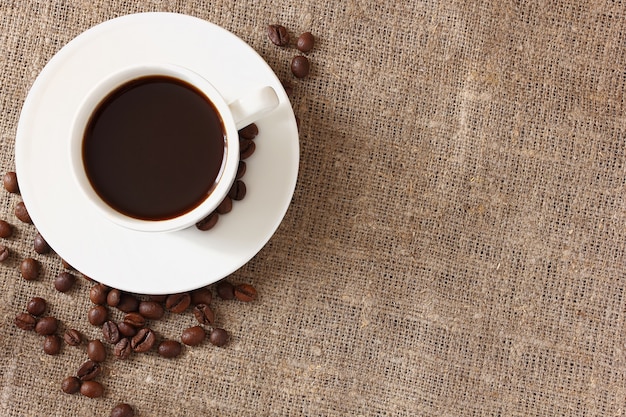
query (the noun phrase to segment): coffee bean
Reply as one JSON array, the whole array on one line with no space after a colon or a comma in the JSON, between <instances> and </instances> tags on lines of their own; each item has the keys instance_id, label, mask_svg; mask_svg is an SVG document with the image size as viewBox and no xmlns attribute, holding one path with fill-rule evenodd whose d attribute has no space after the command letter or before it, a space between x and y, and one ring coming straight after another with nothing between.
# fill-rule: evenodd
<instances>
[{"instance_id":1,"label":"coffee bean","mask_svg":"<svg viewBox=\"0 0 626 417\"><path fill-rule=\"evenodd\" d=\"M136 352L140 353L149 351L154 345L156 341L156 335L151 329L147 328L141 328L138 332L131 340L131 348Z\"/></svg>"},{"instance_id":2,"label":"coffee bean","mask_svg":"<svg viewBox=\"0 0 626 417\"><path fill-rule=\"evenodd\" d=\"M272 43L278 46L286 46L289 42L289 34L287 30L284 26L276 24L271 24L273 25L268 25L267 30L267 34L269 38Z\"/></svg>"},{"instance_id":3,"label":"coffee bean","mask_svg":"<svg viewBox=\"0 0 626 417\"><path fill-rule=\"evenodd\" d=\"M167 297L167 295L150 295L149 298L150 301L153 301L159 303L164 303Z\"/></svg>"},{"instance_id":4,"label":"coffee bean","mask_svg":"<svg viewBox=\"0 0 626 417\"><path fill-rule=\"evenodd\" d=\"M228 196L234 200L237 201L243 200L244 197L245 199L246 192L247 192L245 183L241 180L236 180L232 186L228 193Z\"/></svg>"},{"instance_id":5,"label":"coffee bean","mask_svg":"<svg viewBox=\"0 0 626 417\"><path fill-rule=\"evenodd\" d=\"M195 305L200 304L205 304L209 305L212 301L213 296L211 290L208 288L204 287L191 292L191 304Z\"/></svg>"},{"instance_id":6,"label":"coffee bean","mask_svg":"<svg viewBox=\"0 0 626 417\"><path fill-rule=\"evenodd\" d=\"M203 219L196 223L196 227L200 230L203 231L207 231L213 228L217 223L219 217L218 213L214 212L213 212Z\"/></svg>"},{"instance_id":7,"label":"coffee bean","mask_svg":"<svg viewBox=\"0 0 626 417\"><path fill-rule=\"evenodd\" d=\"M47 242L39 232L34 238L33 247L36 253L41 254L46 254L50 252L51 248Z\"/></svg>"},{"instance_id":8,"label":"coffee bean","mask_svg":"<svg viewBox=\"0 0 626 417\"><path fill-rule=\"evenodd\" d=\"M140 300L132 294L122 292L121 295L120 300L116 307L119 310L125 313L133 312L137 311L139 306Z\"/></svg>"},{"instance_id":9,"label":"coffee bean","mask_svg":"<svg viewBox=\"0 0 626 417\"><path fill-rule=\"evenodd\" d=\"M127 359L131 355L132 351L131 343L130 339L126 337L121 339L114 347L114 355L119 359Z\"/></svg>"},{"instance_id":10,"label":"coffee bean","mask_svg":"<svg viewBox=\"0 0 626 417\"><path fill-rule=\"evenodd\" d=\"M96 381L91 380L82 382L80 389L80 393L85 396L91 398L96 398L101 397L104 393L104 387L100 383Z\"/></svg>"},{"instance_id":11,"label":"coffee bean","mask_svg":"<svg viewBox=\"0 0 626 417\"><path fill-rule=\"evenodd\" d=\"M68 263L68 262L63 259L61 259L63 268L71 270L75 269Z\"/></svg>"},{"instance_id":12,"label":"coffee bean","mask_svg":"<svg viewBox=\"0 0 626 417\"><path fill-rule=\"evenodd\" d=\"M93 361L89 360L82 364L76 372L76 376L82 381L90 381L94 379L100 375L102 371L102 369L98 362Z\"/></svg>"},{"instance_id":13,"label":"coffee bean","mask_svg":"<svg viewBox=\"0 0 626 417\"><path fill-rule=\"evenodd\" d=\"M242 138L239 140L240 146L240 159L243 160L247 159L255 152L256 148L255 142L251 140Z\"/></svg>"},{"instance_id":14,"label":"coffee bean","mask_svg":"<svg viewBox=\"0 0 626 417\"><path fill-rule=\"evenodd\" d=\"M60 353L61 349L61 338L54 334L50 335L47 335L44 340L43 347L44 352L49 355L56 355Z\"/></svg>"},{"instance_id":15,"label":"coffee bean","mask_svg":"<svg viewBox=\"0 0 626 417\"><path fill-rule=\"evenodd\" d=\"M130 312L132 313L127 313L124 317L123 322L132 326L138 329L144 327L146 323L146 320L143 315L142 315L138 312Z\"/></svg>"},{"instance_id":16,"label":"coffee bean","mask_svg":"<svg viewBox=\"0 0 626 417\"><path fill-rule=\"evenodd\" d=\"M255 123L251 123L238 131L240 137L251 140L255 138L258 134L259 132L258 127Z\"/></svg>"},{"instance_id":17,"label":"coffee bean","mask_svg":"<svg viewBox=\"0 0 626 417\"><path fill-rule=\"evenodd\" d=\"M8 192L16 194L19 193L19 188L17 180L17 176L15 172L7 172L3 177L3 183L4 187Z\"/></svg>"},{"instance_id":18,"label":"coffee bean","mask_svg":"<svg viewBox=\"0 0 626 417\"><path fill-rule=\"evenodd\" d=\"M310 70L310 64L309 59L302 55L297 55L292 59L291 64L291 71L295 77L300 78L304 78L309 74Z\"/></svg>"},{"instance_id":19,"label":"coffee bean","mask_svg":"<svg viewBox=\"0 0 626 417\"><path fill-rule=\"evenodd\" d=\"M47 303L44 298L38 297L33 297L27 304L26 309L29 313L35 316L39 316L44 313L47 307Z\"/></svg>"},{"instance_id":20,"label":"coffee bean","mask_svg":"<svg viewBox=\"0 0 626 417\"><path fill-rule=\"evenodd\" d=\"M102 324L102 329L103 337L104 341L111 344L115 344L120 340L121 336L118 327L116 323L110 320L109 320Z\"/></svg>"},{"instance_id":21,"label":"coffee bean","mask_svg":"<svg viewBox=\"0 0 626 417\"><path fill-rule=\"evenodd\" d=\"M24 203L25 202L20 202L16 204L14 211L15 216L21 221L28 224L32 224L32 220L28 212Z\"/></svg>"},{"instance_id":22,"label":"coffee bean","mask_svg":"<svg viewBox=\"0 0 626 417\"><path fill-rule=\"evenodd\" d=\"M64 293L69 291L74 286L76 279L74 275L68 272L62 272L54 279L54 286L57 291Z\"/></svg>"},{"instance_id":23,"label":"coffee bean","mask_svg":"<svg viewBox=\"0 0 626 417\"><path fill-rule=\"evenodd\" d=\"M43 335L49 335L53 334L57 331L58 327L58 321L55 317L47 316L39 319L35 326L35 330L38 334Z\"/></svg>"},{"instance_id":24,"label":"coffee bean","mask_svg":"<svg viewBox=\"0 0 626 417\"><path fill-rule=\"evenodd\" d=\"M62 391L68 394L73 394L79 392L81 384L81 380L78 377L74 376L69 376L62 380L61 387Z\"/></svg>"},{"instance_id":25,"label":"coffee bean","mask_svg":"<svg viewBox=\"0 0 626 417\"><path fill-rule=\"evenodd\" d=\"M229 338L229 336L225 329L218 328L214 328L211 332L209 336L209 341L214 345L219 347L223 346L228 342Z\"/></svg>"},{"instance_id":26,"label":"coffee bean","mask_svg":"<svg viewBox=\"0 0 626 417\"><path fill-rule=\"evenodd\" d=\"M166 300L165 305L167 309L174 313L181 313L185 311L189 307L191 303L191 298L189 293L179 293L177 294L172 294L168 296Z\"/></svg>"},{"instance_id":27,"label":"coffee bean","mask_svg":"<svg viewBox=\"0 0 626 417\"><path fill-rule=\"evenodd\" d=\"M224 300L230 300L234 299L234 287L230 282L226 281L220 281L217 286L217 292L218 296Z\"/></svg>"},{"instance_id":28,"label":"coffee bean","mask_svg":"<svg viewBox=\"0 0 626 417\"><path fill-rule=\"evenodd\" d=\"M122 293L120 290L116 289L112 289L107 293L106 304L112 307L117 307L121 301Z\"/></svg>"},{"instance_id":29,"label":"coffee bean","mask_svg":"<svg viewBox=\"0 0 626 417\"><path fill-rule=\"evenodd\" d=\"M12 236L13 232L13 226L9 223L4 220L0 220L0 238L8 238Z\"/></svg>"},{"instance_id":30,"label":"coffee bean","mask_svg":"<svg viewBox=\"0 0 626 417\"><path fill-rule=\"evenodd\" d=\"M64 339L65 343L71 346L79 346L82 342L82 335L78 330L74 329L67 329L64 334Z\"/></svg>"},{"instance_id":31,"label":"coffee bean","mask_svg":"<svg viewBox=\"0 0 626 417\"><path fill-rule=\"evenodd\" d=\"M257 298L257 291L252 285L243 283L245 284L240 284L234 287L234 292L235 297L240 301L247 302L251 302Z\"/></svg>"},{"instance_id":32,"label":"coffee bean","mask_svg":"<svg viewBox=\"0 0 626 417\"><path fill-rule=\"evenodd\" d=\"M202 325L209 325L214 323L215 317L214 313L208 305L204 304L197 304L193 309L193 313L198 322Z\"/></svg>"},{"instance_id":33,"label":"coffee bean","mask_svg":"<svg viewBox=\"0 0 626 417\"><path fill-rule=\"evenodd\" d=\"M106 358L106 349L103 343L99 339L95 339L89 341L87 345L87 350L86 348L88 358L92 361L97 362L103 362Z\"/></svg>"},{"instance_id":34,"label":"coffee bean","mask_svg":"<svg viewBox=\"0 0 626 417\"><path fill-rule=\"evenodd\" d=\"M96 284L90 288L89 297L92 303L98 305L102 305L106 303L109 289L106 285L102 284Z\"/></svg>"},{"instance_id":35,"label":"coffee bean","mask_svg":"<svg viewBox=\"0 0 626 417\"><path fill-rule=\"evenodd\" d=\"M10 255L10 251L9 248L4 245L0 245L0 262L3 262L8 259Z\"/></svg>"},{"instance_id":36,"label":"coffee bean","mask_svg":"<svg viewBox=\"0 0 626 417\"><path fill-rule=\"evenodd\" d=\"M301 34L298 38L296 42L296 48L302 52L306 53L313 49L315 41L314 37L310 32L306 32Z\"/></svg>"},{"instance_id":37,"label":"coffee bean","mask_svg":"<svg viewBox=\"0 0 626 417\"><path fill-rule=\"evenodd\" d=\"M203 341L206 336L204 329L200 326L194 326L183 330L181 337L181 341L185 344L189 346L194 346L199 345Z\"/></svg>"},{"instance_id":38,"label":"coffee bean","mask_svg":"<svg viewBox=\"0 0 626 417\"><path fill-rule=\"evenodd\" d=\"M163 340L159 345L157 349L158 353L163 357L168 358L173 358L179 356L182 351L182 345L178 341L172 340Z\"/></svg>"},{"instance_id":39,"label":"coffee bean","mask_svg":"<svg viewBox=\"0 0 626 417\"><path fill-rule=\"evenodd\" d=\"M30 281L35 279L39 276L40 270L40 265L38 261L32 258L26 258L21 262L20 266L20 270L22 277L26 280Z\"/></svg>"},{"instance_id":40,"label":"coffee bean","mask_svg":"<svg viewBox=\"0 0 626 417\"><path fill-rule=\"evenodd\" d=\"M37 323L37 319L29 313L19 313L15 318L14 322L17 327L23 330L29 331L34 330Z\"/></svg>"},{"instance_id":41,"label":"coffee bean","mask_svg":"<svg viewBox=\"0 0 626 417\"><path fill-rule=\"evenodd\" d=\"M226 196L218 206L215 210L218 214L225 214L229 213L232 209L232 200L230 197Z\"/></svg>"},{"instance_id":42,"label":"coffee bean","mask_svg":"<svg viewBox=\"0 0 626 417\"><path fill-rule=\"evenodd\" d=\"M242 179L246 172L247 166L245 161L240 160L238 166L238 168L235 179Z\"/></svg>"},{"instance_id":43,"label":"coffee bean","mask_svg":"<svg viewBox=\"0 0 626 417\"><path fill-rule=\"evenodd\" d=\"M88 315L88 320L92 325L97 326L102 326L108 318L108 311L106 307L101 305L96 305L89 310Z\"/></svg>"},{"instance_id":44,"label":"coffee bean","mask_svg":"<svg viewBox=\"0 0 626 417\"><path fill-rule=\"evenodd\" d=\"M158 320L162 318L165 314L165 310L161 304L157 302L153 301L141 301L138 308L139 314L144 318L154 320ZM144 325L136 325L136 327L141 327ZM145 325L145 319L144 322Z\"/></svg>"},{"instance_id":45,"label":"coffee bean","mask_svg":"<svg viewBox=\"0 0 626 417\"><path fill-rule=\"evenodd\" d=\"M135 413L133 409L129 404L123 403L118 403L111 411L110 417L134 417Z\"/></svg>"},{"instance_id":46,"label":"coffee bean","mask_svg":"<svg viewBox=\"0 0 626 417\"><path fill-rule=\"evenodd\" d=\"M123 337L131 337L137 334L137 328L129 324L124 322L120 322L119 324L118 322L118 329L120 333Z\"/></svg>"}]
</instances>

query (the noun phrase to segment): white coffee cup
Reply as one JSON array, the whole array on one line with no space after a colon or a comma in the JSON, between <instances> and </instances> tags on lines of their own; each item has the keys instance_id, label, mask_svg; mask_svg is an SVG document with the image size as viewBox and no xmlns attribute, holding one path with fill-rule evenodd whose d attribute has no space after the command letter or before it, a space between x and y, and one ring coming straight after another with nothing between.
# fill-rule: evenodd
<instances>
[{"instance_id":1,"label":"white coffee cup","mask_svg":"<svg viewBox=\"0 0 626 417\"><path fill-rule=\"evenodd\" d=\"M216 88L207 80L192 70L176 65L164 63L148 63L125 68L107 77L100 82L88 93L74 117L69 144L71 168L78 187L94 209L119 226L142 232L166 232L179 230L193 225L214 211L227 195L235 179L239 163L239 139L238 130L259 119L278 105L278 97L272 86L261 86L257 89L232 102L227 103ZM222 122L225 144L225 149L221 168L215 183L204 199L195 207L170 218L158 219L142 219L119 211L106 202L94 188L87 174L83 157L83 143L85 136L85 130L94 112L108 95L119 87L137 79L151 76L162 76L175 78L189 84L204 95L212 104Z\"/></svg>"}]
</instances>

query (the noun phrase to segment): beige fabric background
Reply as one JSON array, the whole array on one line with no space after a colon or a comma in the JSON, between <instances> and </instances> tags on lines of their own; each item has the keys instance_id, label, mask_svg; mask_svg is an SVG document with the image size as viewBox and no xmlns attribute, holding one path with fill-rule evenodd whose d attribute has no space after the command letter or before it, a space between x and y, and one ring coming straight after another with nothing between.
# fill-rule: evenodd
<instances>
[{"instance_id":1,"label":"beige fabric background","mask_svg":"<svg viewBox=\"0 0 626 417\"><path fill-rule=\"evenodd\" d=\"M624 105L626 80L626 5L620 1L433 1L173 1L70 1L0 0L0 171L14 170L14 138L21 105L38 72L66 42L93 25L116 16L143 11L173 11L194 15L224 26L251 44L283 79L294 84L293 105L301 127L301 172L291 208L271 242L230 280L255 284L260 300L251 304L214 302L220 323L230 331L234 340L223 350L205 344L170 362L152 352L124 362L111 359L106 362L105 397L96 400L60 393L60 381L85 359L84 349L66 348L57 358L42 354L41 337L16 329L12 320L34 294L45 297L64 327L77 327L92 339L100 334L85 321L89 286L84 280L69 294L56 293L51 284L61 265L56 255L36 256L46 265L43 278L27 283L17 273L18 260L30 255L34 228L19 224L12 212L20 197L1 193L0 217L19 226L16 236L4 242L15 252L10 261L0 266L0 414L4 416L106 416L117 401L131 402L142 416L298 416L622 416L626 414L626 201L626 117ZM264 33L267 23L282 23L296 34L310 29L317 37L310 78L299 81L292 78L287 67L294 52L270 45ZM162 336L173 337L195 320L188 313L154 324Z\"/></svg>"}]
</instances>

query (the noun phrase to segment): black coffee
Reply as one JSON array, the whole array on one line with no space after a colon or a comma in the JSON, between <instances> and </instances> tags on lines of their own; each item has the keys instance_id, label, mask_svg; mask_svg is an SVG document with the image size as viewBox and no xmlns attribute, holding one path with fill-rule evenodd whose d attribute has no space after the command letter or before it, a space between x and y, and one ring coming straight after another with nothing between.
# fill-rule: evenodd
<instances>
[{"instance_id":1,"label":"black coffee","mask_svg":"<svg viewBox=\"0 0 626 417\"><path fill-rule=\"evenodd\" d=\"M82 154L86 173L94 189L105 202L118 211L132 217L147 220L164 220L184 214L202 203L214 187L222 166L226 146L224 125L213 104L195 87L175 78L164 76L147 76L126 83L109 94L99 105L89 121L85 132Z\"/></svg>"}]
</instances>

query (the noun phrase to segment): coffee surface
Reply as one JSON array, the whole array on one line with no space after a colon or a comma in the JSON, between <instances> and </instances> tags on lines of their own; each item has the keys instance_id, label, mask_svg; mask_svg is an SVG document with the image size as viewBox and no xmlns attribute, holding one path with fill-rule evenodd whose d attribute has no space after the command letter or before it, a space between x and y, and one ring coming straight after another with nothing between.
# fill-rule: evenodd
<instances>
[{"instance_id":1,"label":"coffee surface","mask_svg":"<svg viewBox=\"0 0 626 417\"><path fill-rule=\"evenodd\" d=\"M87 126L83 143L83 161L87 175L94 189L105 202L118 211L134 218L150 220L164 220L186 213L202 203L214 187L222 166L225 150L225 134L223 124L212 102L193 86L183 81L168 76L148 76L133 80L119 87L111 93L98 105Z\"/></svg>"}]
</instances>

